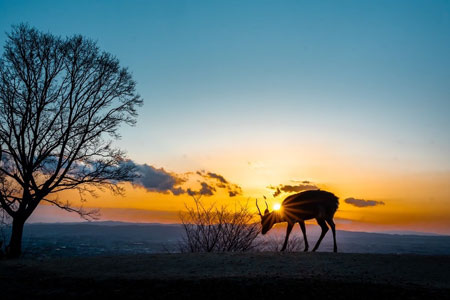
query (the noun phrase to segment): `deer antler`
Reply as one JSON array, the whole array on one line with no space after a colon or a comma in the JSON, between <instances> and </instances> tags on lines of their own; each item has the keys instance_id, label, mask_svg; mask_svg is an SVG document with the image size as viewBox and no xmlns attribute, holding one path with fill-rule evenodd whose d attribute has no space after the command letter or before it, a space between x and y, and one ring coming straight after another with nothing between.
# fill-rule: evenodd
<instances>
[{"instance_id":1,"label":"deer antler","mask_svg":"<svg viewBox=\"0 0 450 300\"><path fill-rule=\"evenodd\" d=\"M260 216L262 217L262 215L260 209L258 205L258 201L256 197L256 205Z\"/></svg>"},{"instance_id":2,"label":"deer antler","mask_svg":"<svg viewBox=\"0 0 450 300\"><path fill-rule=\"evenodd\" d=\"M268 205L266 199L267 199L266 196L263 195L264 200L265 198L266 210L270 209L268 207Z\"/></svg>"}]
</instances>

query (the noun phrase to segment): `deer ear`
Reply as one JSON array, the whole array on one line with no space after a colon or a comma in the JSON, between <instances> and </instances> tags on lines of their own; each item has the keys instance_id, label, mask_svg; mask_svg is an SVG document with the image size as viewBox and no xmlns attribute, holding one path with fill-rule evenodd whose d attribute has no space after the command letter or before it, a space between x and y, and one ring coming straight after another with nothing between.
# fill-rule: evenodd
<instances>
[{"instance_id":1,"label":"deer ear","mask_svg":"<svg viewBox=\"0 0 450 300\"><path fill-rule=\"evenodd\" d=\"M265 216L267 213L268 215L269 211L267 208L264 213Z\"/></svg>"}]
</instances>

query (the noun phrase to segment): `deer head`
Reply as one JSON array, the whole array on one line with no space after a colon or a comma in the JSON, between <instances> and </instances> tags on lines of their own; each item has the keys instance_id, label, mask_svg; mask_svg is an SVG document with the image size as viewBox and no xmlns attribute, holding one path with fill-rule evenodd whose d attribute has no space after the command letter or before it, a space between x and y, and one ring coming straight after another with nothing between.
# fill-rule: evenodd
<instances>
[{"instance_id":1,"label":"deer head","mask_svg":"<svg viewBox=\"0 0 450 300\"><path fill-rule=\"evenodd\" d=\"M275 212L269 212L268 205L266 201L265 200L266 208L264 212L264 215L262 214L258 205L258 201L256 198L256 204L259 214L261 218L262 231L261 232L263 235L267 233L273 226L276 223L273 214Z\"/></svg>"}]
</instances>

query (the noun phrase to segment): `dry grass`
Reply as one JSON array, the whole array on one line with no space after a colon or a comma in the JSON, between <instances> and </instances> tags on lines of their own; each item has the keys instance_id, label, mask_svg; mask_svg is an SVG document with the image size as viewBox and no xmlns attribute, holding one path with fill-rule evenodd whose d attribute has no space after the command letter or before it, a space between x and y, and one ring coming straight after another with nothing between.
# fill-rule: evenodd
<instances>
[{"instance_id":1,"label":"dry grass","mask_svg":"<svg viewBox=\"0 0 450 300\"><path fill-rule=\"evenodd\" d=\"M447 275L450 265L450 256L390 255L326 253L186 253L182 254L137 255L106 257L76 258L65 259L0 261L0 290L7 296L16 295L20 298L46 299L62 297L72 299L81 297L92 298L102 295L110 297L145 298L165 298L171 296L194 298L203 298L207 296L211 299L248 298L270 299L283 297L339 299L381 299L385 298L418 299L442 299L450 293L450 282Z\"/></svg>"}]
</instances>

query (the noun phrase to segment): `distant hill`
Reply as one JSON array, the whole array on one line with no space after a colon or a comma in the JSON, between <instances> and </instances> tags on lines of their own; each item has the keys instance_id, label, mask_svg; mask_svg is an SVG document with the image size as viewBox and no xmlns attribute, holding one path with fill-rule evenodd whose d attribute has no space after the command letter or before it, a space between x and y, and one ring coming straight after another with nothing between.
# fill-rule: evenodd
<instances>
[{"instance_id":1,"label":"distant hill","mask_svg":"<svg viewBox=\"0 0 450 300\"><path fill-rule=\"evenodd\" d=\"M183 227L179 224L169 224L127 223L111 221L104 222L62 223L41 223L27 224L24 231L23 246L25 256L33 257L38 256L50 257L106 255L145 253L177 252L179 243L183 235ZM378 253L444 255L450 255L450 236L424 235L422 233L406 232L408 234L376 233L341 231L337 231L338 248L339 252L354 253ZM281 244L284 237L284 231L281 227L273 230L267 235L261 238L270 239L272 243ZM320 232L318 226L308 226L307 232L310 248L314 245ZM319 249L322 253L332 251L332 236L329 232L325 237ZM304 243L300 231L297 227L291 236L293 240ZM301 244L300 249L304 249Z\"/></svg>"}]
</instances>

